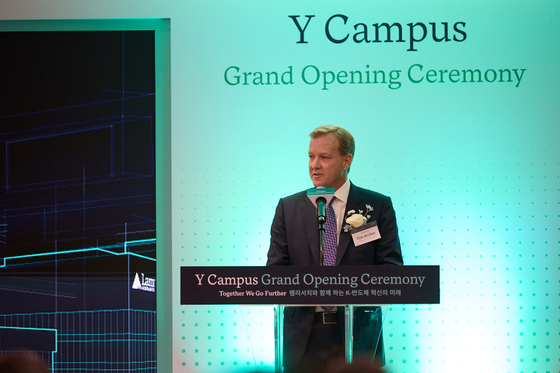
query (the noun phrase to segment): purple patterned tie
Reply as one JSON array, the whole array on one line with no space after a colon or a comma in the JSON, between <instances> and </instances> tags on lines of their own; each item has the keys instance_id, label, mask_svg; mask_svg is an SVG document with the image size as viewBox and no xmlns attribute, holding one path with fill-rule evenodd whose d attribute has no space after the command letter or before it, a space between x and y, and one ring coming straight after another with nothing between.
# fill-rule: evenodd
<instances>
[{"instance_id":1,"label":"purple patterned tie","mask_svg":"<svg viewBox=\"0 0 560 373\"><path fill-rule=\"evenodd\" d=\"M336 218L332 204L335 198L333 198L327 207L326 216L326 220L324 225L325 229L323 240L323 249L324 253L323 264L325 266L336 266L337 246L337 223ZM332 312L336 310L336 307L328 306L322 306L324 312Z\"/></svg>"},{"instance_id":2,"label":"purple patterned tie","mask_svg":"<svg viewBox=\"0 0 560 373\"><path fill-rule=\"evenodd\" d=\"M336 218L332 204L335 198L333 198L327 207L326 221L324 225L325 227L323 247L324 245L324 255L323 266L332 266L336 265L337 247L337 223Z\"/></svg>"}]
</instances>

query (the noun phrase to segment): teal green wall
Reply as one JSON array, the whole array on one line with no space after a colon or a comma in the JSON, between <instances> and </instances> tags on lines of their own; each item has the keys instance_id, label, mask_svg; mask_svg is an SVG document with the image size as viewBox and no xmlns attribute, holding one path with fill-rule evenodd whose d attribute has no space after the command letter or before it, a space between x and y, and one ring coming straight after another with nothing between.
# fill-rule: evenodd
<instances>
[{"instance_id":1,"label":"teal green wall","mask_svg":"<svg viewBox=\"0 0 560 373\"><path fill-rule=\"evenodd\" d=\"M358 141L350 178L354 183L391 196L396 210L406 265L441 265L441 305L393 305L387 309L384 331L389 372L558 372L560 232L559 200L560 125L559 20L557 2L415 2L267 2L238 1L234 3L208 2L174 8L172 26L173 278L176 285L181 265L265 265L269 241L269 230L278 198L311 187L307 169L308 133L319 124L335 124L347 128ZM269 371L273 365L271 308L180 306L177 287L173 295L174 367L177 372ZM325 35L325 22L335 13L349 16L345 29L340 18L334 33L353 32L355 23L418 23L465 22L466 41L437 43L429 38L417 44L417 51L408 51L409 43L330 43ZM305 84L300 73L309 64L323 71L385 70L401 70L398 89L387 84L331 84L326 91L321 84ZM246 72L285 72L292 66L294 84L262 85L229 85L223 76L230 65ZM482 82L450 82L447 74L442 82L411 82L406 71L417 63L425 70L457 70L480 69ZM307 44L298 44L299 33L289 15L315 15L306 32ZM489 82L500 69L525 69L520 82L512 75L512 82ZM417 67L411 79L419 80Z\"/></svg>"}]
</instances>

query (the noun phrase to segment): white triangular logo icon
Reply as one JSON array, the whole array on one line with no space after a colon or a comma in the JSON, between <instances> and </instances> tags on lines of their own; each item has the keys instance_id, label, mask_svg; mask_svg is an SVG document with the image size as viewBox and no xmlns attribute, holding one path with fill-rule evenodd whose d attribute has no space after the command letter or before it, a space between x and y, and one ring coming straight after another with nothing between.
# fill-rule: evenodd
<instances>
[{"instance_id":1,"label":"white triangular logo icon","mask_svg":"<svg viewBox=\"0 0 560 373\"><path fill-rule=\"evenodd\" d=\"M133 282L132 287L134 289L141 289L141 284L139 278L138 273L136 273L135 278Z\"/></svg>"}]
</instances>

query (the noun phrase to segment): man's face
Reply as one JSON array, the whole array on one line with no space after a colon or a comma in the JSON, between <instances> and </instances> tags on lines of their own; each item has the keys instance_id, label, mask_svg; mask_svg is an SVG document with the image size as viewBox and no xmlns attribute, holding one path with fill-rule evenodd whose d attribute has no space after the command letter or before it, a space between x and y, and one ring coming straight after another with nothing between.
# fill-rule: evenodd
<instances>
[{"instance_id":1,"label":"man's face","mask_svg":"<svg viewBox=\"0 0 560 373\"><path fill-rule=\"evenodd\" d=\"M322 186L326 188L335 188L335 190L341 187L347 181L347 174L346 170L350 167L352 156L349 154L342 156L339 151L339 141L335 134L328 134L311 139L309 147L309 173L312 181L315 187Z\"/></svg>"}]
</instances>

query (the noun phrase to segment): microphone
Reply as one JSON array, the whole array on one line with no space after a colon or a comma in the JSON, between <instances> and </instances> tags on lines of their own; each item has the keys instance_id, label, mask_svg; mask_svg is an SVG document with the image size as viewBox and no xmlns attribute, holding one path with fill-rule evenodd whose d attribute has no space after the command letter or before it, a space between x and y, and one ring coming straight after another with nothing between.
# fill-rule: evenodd
<instances>
[{"instance_id":1,"label":"microphone","mask_svg":"<svg viewBox=\"0 0 560 373\"><path fill-rule=\"evenodd\" d=\"M326 200L323 196L319 196L316 201L317 207L317 220L319 224L324 224L326 220Z\"/></svg>"},{"instance_id":2,"label":"microphone","mask_svg":"<svg viewBox=\"0 0 560 373\"><path fill-rule=\"evenodd\" d=\"M317 209L317 220L320 226L324 224L326 220L326 205L334 198L335 188L325 188L321 186L320 187L308 189L307 192L307 196Z\"/></svg>"},{"instance_id":3,"label":"microphone","mask_svg":"<svg viewBox=\"0 0 560 373\"><path fill-rule=\"evenodd\" d=\"M322 187L312 188L307 190L307 196L316 208L319 234L320 241L319 242L319 265L323 266L324 260L324 235L325 229L324 224L326 221L326 205L334 198L335 188L326 188Z\"/></svg>"}]
</instances>

